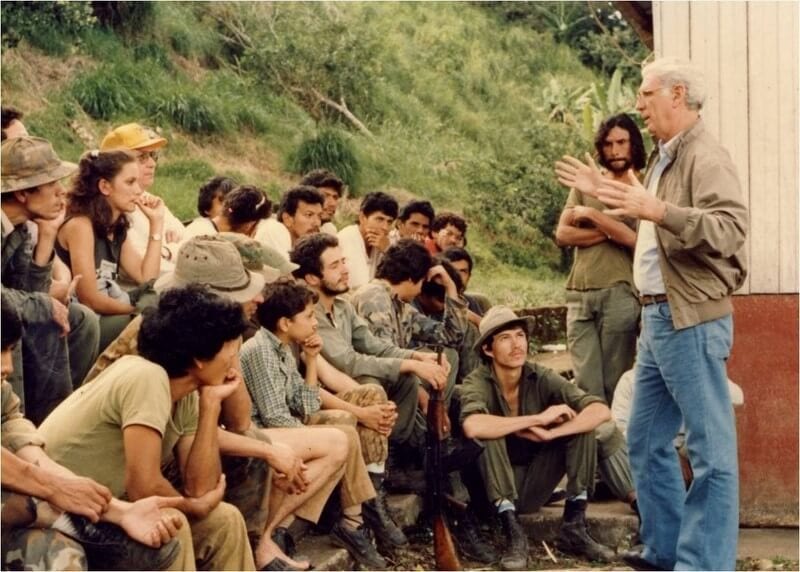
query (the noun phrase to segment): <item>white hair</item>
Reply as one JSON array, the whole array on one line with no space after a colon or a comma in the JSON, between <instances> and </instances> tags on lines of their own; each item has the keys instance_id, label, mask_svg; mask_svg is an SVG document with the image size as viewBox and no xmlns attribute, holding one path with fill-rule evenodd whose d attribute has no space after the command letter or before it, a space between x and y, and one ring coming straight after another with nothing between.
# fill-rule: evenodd
<instances>
[{"instance_id":1,"label":"white hair","mask_svg":"<svg viewBox=\"0 0 800 572\"><path fill-rule=\"evenodd\" d=\"M676 85L684 85L686 92L686 103L688 108L692 110L701 110L706 97L705 80L703 72L695 65L689 61L676 58L660 58L646 65L642 70L642 77L653 76L661 80L663 87L670 88Z\"/></svg>"}]
</instances>

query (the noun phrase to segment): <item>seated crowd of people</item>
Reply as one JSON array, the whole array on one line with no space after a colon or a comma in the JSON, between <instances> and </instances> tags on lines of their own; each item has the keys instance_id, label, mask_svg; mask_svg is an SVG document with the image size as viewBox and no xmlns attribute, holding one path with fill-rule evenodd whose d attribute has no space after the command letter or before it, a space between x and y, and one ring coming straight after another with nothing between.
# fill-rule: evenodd
<instances>
[{"instance_id":1,"label":"seated crowd of people","mask_svg":"<svg viewBox=\"0 0 800 572\"><path fill-rule=\"evenodd\" d=\"M357 223L337 229L336 210L348 189L330 170L314 170L274 201L262 189L219 176L208 180L198 191L198 217L184 225L152 190L159 158L169 142L156 132L135 122L115 128L75 164L60 159L47 139L27 134L20 113L4 107L2 155L2 477L3 568L38 569L306 570L315 563L295 551L293 530L313 522L366 569L387 569L393 551L409 541L387 507L386 492L420 485L393 479L399 472L425 469L426 415L433 391L442 393L450 417L446 485L457 501L448 506L460 552L471 559L515 571L527 568L528 542L517 515L546 505L566 475L564 517L556 543L563 551L597 561L612 561L615 553L589 536L585 516L597 472L615 496L637 508L625 443L604 400L528 360L529 320L468 289L476 261L467 249L468 221L454 212L436 212L431 202L415 199L402 206L385 192L370 192L361 199ZM483 537L476 519L498 518L506 545L500 554Z\"/></svg>"}]
</instances>

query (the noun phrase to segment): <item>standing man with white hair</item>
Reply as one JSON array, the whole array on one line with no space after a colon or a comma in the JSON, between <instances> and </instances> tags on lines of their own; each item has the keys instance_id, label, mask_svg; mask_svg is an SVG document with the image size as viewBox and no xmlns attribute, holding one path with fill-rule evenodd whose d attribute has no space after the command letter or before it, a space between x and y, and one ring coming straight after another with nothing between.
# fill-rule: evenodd
<instances>
[{"instance_id":1,"label":"standing man with white hair","mask_svg":"<svg viewBox=\"0 0 800 572\"><path fill-rule=\"evenodd\" d=\"M634 259L634 278L643 308L635 378L636 389L628 432L630 455L642 519L641 537L644 551L626 553L623 558L636 569L735 570L738 529L738 469L735 425L725 366L733 342L732 293L741 286L747 273L742 251L748 227L748 213L743 202L735 167L727 151L707 132L699 113L705 98L703 74L689 62L663 58L645 66L635 106L658 145L650 159L643 186L631 174L628 184L600 179L597 169L568 157L556 167L561 182L593 195L613 208L610 213L639 219ZM696 475L690 489L685 491L672 439L684 421L690 459Z\"/></svg>"}]
</instances>

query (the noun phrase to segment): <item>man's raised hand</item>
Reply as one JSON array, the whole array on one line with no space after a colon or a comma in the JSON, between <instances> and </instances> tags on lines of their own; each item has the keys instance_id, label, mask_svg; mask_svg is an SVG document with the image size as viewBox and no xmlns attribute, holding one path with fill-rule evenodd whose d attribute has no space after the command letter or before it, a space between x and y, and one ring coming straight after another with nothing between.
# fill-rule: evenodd
<instances>
[{"instance_id":1,"label":"man's raised hand","mask_svg":"<svg viewBox=\"0 0 800 572\"><path fill-rule=\"evenodd\" d=\"M590 154L586 152L585 156L586 164L578 159L568 155L563 156L561 160L556 162L555 167L555 171L558 181L563 185L570 188L574 188L583 193L591 196L595 196L598 189L605 179Z\"/></svg>"},{"instance_id":2,"label":"man's raised hand","mask_svg":"<svg viewBox=\"0 0 800 572\"><path fill-rule=\"evenodd\" d=\"M611 216L625 216L657 222L662 221L666 211L666 203L658 199L643 186L632 170L627 173L628 183L621 182L605 179L598 190L597 198L612 209L604 213Z\"/></svg>"}]
</instances>

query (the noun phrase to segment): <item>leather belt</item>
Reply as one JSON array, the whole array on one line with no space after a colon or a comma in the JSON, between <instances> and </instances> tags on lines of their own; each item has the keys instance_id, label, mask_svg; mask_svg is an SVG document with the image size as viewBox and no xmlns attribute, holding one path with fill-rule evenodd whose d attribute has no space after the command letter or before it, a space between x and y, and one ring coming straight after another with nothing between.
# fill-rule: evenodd
<instances>
[{"instance_id":1,"label":"leather belt","mask_svg":"<svg viewBox=\"0 0 800 572\"><path fill-rule=\"evenodd\" d=\"M639 298L640 304L643 306L651 305L651 304L667 302L668 299L666 294L660 294L656 295L640 295Z\"/></svg>"}]
</instances>

